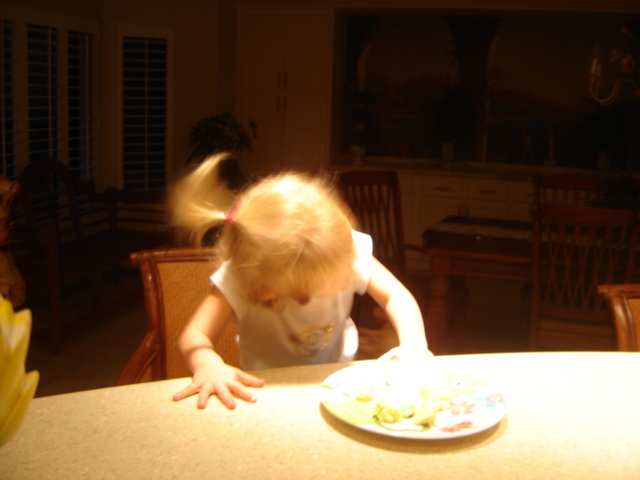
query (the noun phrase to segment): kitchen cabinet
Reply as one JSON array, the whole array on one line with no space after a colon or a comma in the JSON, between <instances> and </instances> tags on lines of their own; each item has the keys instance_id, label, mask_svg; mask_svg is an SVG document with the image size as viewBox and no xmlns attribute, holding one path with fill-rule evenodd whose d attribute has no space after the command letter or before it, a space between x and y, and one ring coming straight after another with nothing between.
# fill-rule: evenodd
<instances>
[{"instance_id":1,"label":"kitchen cabinet","mask_svg":"<svg viewBox=\"0 0 640 480\"><path fill-rule=\"evenodd\" d=\"M493 218L507 218L508 214L507 209L509 190L509 181L486 179L466 179L463 181L464 187L464 196L461 208L461 214L467 216Z\"/></svg>"},{"instance_id":2,"label":"kitchen cabinet","mask_svg":"<svg viewBox=\"0 0 640 480\"><path fill-rule=\"evenodd\" d=\"M329 122L330 111L323 95L301 94L274 95L268 92L253 91L246 92L241 101L241 111L258 125L258 135L253 144L253 152L246 156L252 173L266 173L283 170L294 169L306 170L311 172L318 171L325 167L328 147L328 136L320 134L321 126Z\"/></svg>"},{"instance_id":3,"label":"kitchen cabinet","mask_svg":"<svg viewBox=\"0 0 640 480\"><path fill-rule=\"evenodd\" d=\"M531 180L527 181L512 181L509 185L510 190L509 195L509 202L507 206L508 211L507 218L517 220L531 221L531 215L530 211L533 198L533 184Z\"/></svg>"},{"instance_id":4,"label":"kitchen cabinet","mask_svg":"<svg viewBox=\"0 0 640 480\"><path fill-rule=\"evenodd\" d=\"M330 131L332 61L333 53L333 13L329 11L305 10L298 11L270 9L242 11L239 14L238 43L238 96L237 103L240 117L244 123L254 122L257 126L257 137L254 142L254 151L243 158L249 171L260 174L285 169L296 169L315 172L325 168L328 163Z\"/></svg>"},{"instance_id":5,"label":"kitchen cabinet","mask_svg":"<svg viewBox=\"0 0 640 480\"><path fill-rule=\"evenodd\" d=\"M406 242L414 244L422 245L422 233L425 229L448 216L454 215L517 220L530 220L529 208L532 197L532 185L531 180L501 179L484 176L478 177L409 172L399 171L399 177L403 207L403 217ZM408 268L423 270L428 268L428 258L411 252L408 256Z\"/></svg>"},{"instance_id":6,"label":"kitchen cabinet","mask_svg":"<svg viewBox=\"0 0 640 480\"><path fill-rule=\"evenodd\" d=\"M238 40L240 85L241 89L317 91L329 89L331 84L331 64L333 53L333 25L332 14L327 12L273 13L272 9L267 12L253 11L241 12L239 26L240 36Z\"/></svg>"}]
</instances>

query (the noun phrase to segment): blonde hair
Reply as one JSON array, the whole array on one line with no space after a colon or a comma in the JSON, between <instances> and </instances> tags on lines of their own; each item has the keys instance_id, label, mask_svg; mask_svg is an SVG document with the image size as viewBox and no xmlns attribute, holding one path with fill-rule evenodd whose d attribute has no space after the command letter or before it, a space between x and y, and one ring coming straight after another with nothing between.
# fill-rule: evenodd
<instances>
[{"instance_id":1,"label":"blonde hair","mask_svg":"<svg viewBox=\"0 0 640 480\"><path fill-rule=\"evenodd\" d=\"M343 279L352 269L354 250L351 230L355 224L350 211L341 200L335 189L324 179L291 172L269 176L255 183L235 197L221 182L218 167L224 156L211 156L176 186L173 198L173 208L176 222L189 228L193 233L196 244L200 244L205 233L213 228L224 224L219 239L220 252L223 260L229 259L251 301L257 304L266 289L276 292L280 303L288 298L305 299L318 289Z\"/></svg>"}]
</instances>

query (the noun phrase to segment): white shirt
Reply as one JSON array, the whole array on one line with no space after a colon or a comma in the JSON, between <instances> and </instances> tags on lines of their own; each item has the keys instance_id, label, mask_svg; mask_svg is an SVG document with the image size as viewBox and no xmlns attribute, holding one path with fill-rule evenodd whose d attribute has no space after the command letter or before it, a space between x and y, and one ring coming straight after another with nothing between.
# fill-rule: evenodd
<instances>
[{"instance_id":1,"label":"white shirt","mask_svg":"<svg viewBox=\"0 0 640 480\"><path fill-rule=\"evenodd\" d=\"M232 320L237 323L240 366L246 370L252 370L308 364L315 364L352 361L355 357L358 346L358 337L356 327L350 317L354 293L365 294L368 286L373 262L371 237L360 232L353 232L355 250L354 269L354 279L350 285L332 297L310 299L309 303L302 305L294 301L289 301L282 312L276 312L264 306L250 302L229 265L232 260L225 261L211 277L212 282L226 298L234 312Z\"/></svg>"}]
</instances>

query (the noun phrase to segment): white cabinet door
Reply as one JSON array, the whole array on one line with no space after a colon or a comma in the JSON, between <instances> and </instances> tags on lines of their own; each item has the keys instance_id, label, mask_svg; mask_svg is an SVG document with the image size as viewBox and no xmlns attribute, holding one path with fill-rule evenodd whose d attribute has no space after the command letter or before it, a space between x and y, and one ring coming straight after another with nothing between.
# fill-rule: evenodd
<instances>
[{"instance_id":1,"label":"white cabinet door","mask_svg":"<svg viewBox=\"0 0 640 480\"><path fill-rule=\"evenodd\" d=\"M417 184L414 189L419 195L418 209L416 213L416 222L419 225L420 237L423 230L446 217L453 215L461 215L464 203L464 186L461 178L451 177L429 176L415 176Z\"/></svg>"},{"instance_id":2,"label":"white cabinet door","mask_svg":"<svg viewBox=\"0 0 640 480\"><path fill-rule=\"evenodd\" d=\"M324 169L328 155L328 150L329 108L323 94L292 94L288 95L259 91L247 91L242 100L240 119L245 125L252 121L257 124L257 136L253 143L253 152L243 155L243 166L253 173L261 175L287 169L301 170L313 173Z\"/></svg>"},{"instance_id":3,"label":"white cabinet door","mask_svg":"<svg viewBox=\"0 0 640 480\"><path fill-rule=\"evenodd\" d=\"M238 92L237 105L243 122L253 121L257 126L257 138L253 141L254 151L243 156L243 161L251 173L261 174L286 169L300 169L312 172L320 170L328 164L329 156L332 62L333 42L333 16L331 12L295 12L270 9L266 11L240 11L238 34Z\"/></svg>"},{"instance_id":4,"label":"white cabinet door","mask_svg":"<svg viewBox=\"0 0 640 480\"><path fill-rule=\"evenodd\" d=\"M465 204L466 208L464 214L471 217L483 218L506 219L507 217L507 204L504 200L502 202L486 200L473 200Z\"/></svg>"},{"instance_id":5,"label":"white cabinet door","mask_svg":"<svg viewBox=\"0 0 640 480\"><path fill-rule=\"evenodd\" d=\"M464 194L462 181L460 178L422 175L415 178L420 178L420 185L419 190L422 195L441 198L454 198L461 202Z\"/></svg>"},{"instance_id":6,"label":"white cabinet door","mask_svg":"<svg viewBox=\"0 0 640 480\"><path fill-rule=\"evenodd\" d=\"M507 210L509 194L508 182L499 180L485 179L468 179L464 181L465 187L464 215L469 216L487 218L498 218L502 219L507 218Z\"/></svg>"},{"instance_id":7,"label":"white cabinet door","mask_svg":"<svg viewBox=\"0 0 640 480\"><path fill-rule=\"evenodd\" d=\"M510 187L510 201L508 207L508 218L514 220L531 221L530 207L533 199L533 186L531 181L512 181Z\"/></svg>"},{"instance_id":8,"label":"white cabinet door","mask_svg":"<svg viewBox=\"0 0 640 480\"><path fill-rule=\"evenodd\" d=\"M333 21L329 14L243 13L240 15L238 49L239 56L240 88L247 89L318 90L325 90L331 87L331 70L326 67L332 63L333 47L332 37Z\"/></svg>"},{"instance_id":9,"label":"white cabinet door","mask_svg":"<svg viewBox=\"0 0 640 480\"><path fill-rule=\"evenodd\" d=\"M329 151L329 137L327 133L329 129L330 117L329 106L324 94L302 93L283 96L283 120L284 124L283 133L282 167L289 169L302 170L313 173L324 169L326 165Z\"/></svg>"},{"instance_id":10,"label":"white cabinet door","mask_svg":"<svg viewBox=\"0 0 640 480\"><path fill-rule=\"evenodd\" d=\"M448 177L435 177L411 173L401 173L399 177L403 208L403 218L405 239L407 243L422 245L422 232L431 225L447 216L459 214L462 200L462 184L459 179Z\"/></svg>"},{"instance_id":11,"label":"white cabinet door","mask_svg":"<svg viewBox=\"0 0 640 480\"><path fill-rule=\"evenodd\" d=\"M331 67L333 60L333 18L329 15L322 14L318 15L292 15L287 18L285 39L286 39L284 78L284 86L287 90L308 91L314 91L329 90L331 85Z\"/></svg>"},{"instance_id":12,"label":"white cabinet door","mask_svg":"<svg viewBox=\"0 0 640 480\"><path fill-rule=\"evenodd\" d=\"M420 236L423 230L449 216L454 216L461 215L462 204L460 203L460 199L447 197L419 196L419 205L416 214L416 227L419 228Z\"/></svg>"},{"instance_id":13,"label":"white cabinet door","mask_svg":"<svg viewBox=\"0 0 640 480\"><path fill-rule=\"evenodd\" d=\"M284 17L277 15L241 15L239 20L238 53L238 72L239 88L244 89L258 89L275 90L280 88L283 83L284 59L286 25Z\"/></svg>"}]
</instances>

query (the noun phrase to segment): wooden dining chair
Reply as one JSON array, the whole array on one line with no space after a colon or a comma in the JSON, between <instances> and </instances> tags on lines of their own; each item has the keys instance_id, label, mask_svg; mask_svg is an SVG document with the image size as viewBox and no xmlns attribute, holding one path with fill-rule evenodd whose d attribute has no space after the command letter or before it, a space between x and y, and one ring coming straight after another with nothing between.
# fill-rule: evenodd
<instances>
[{"instance_id":1,"label":"wooden dining chair","mask_svg":"<svg viewBox=\"0 0 640 480\"><path fill-rule=\"evenodd\" d=\"M568 205L577 205L590 206L601 201L605 192L606 184L605 180L600 178L557 175L537 175L533 177L533 202L538 203Z\"/></svg>"},{"instance_id":2,"label":"wooden dining chair","mask_svg":"<svg viewBox=\"0 0 640 480\"><path fill-rule=\"evenodd\" d=\"M635 283L633 284L607 284L598 286L598 293L607 300L613 316L615 328L617 347L619 351L636 352L640 352L640 284Z\"/></svg>"},{"instance_id":3,"label":"wooden dining chair","mask_svg":"<svg viewBox=\"0 0 640 480\"><path fill-rule=\"evenodd\" d=\"M424 247L405 242L399 181L396 171L368 170L339 172L336 176L336 185L357 219L359 230L372 236L374 256L403 282L415 297L422 311L426 311L430 278L423 274L407 271L406 252L413 251L425 255ZM383 328L388 319L369 298L356 296L353 317L358 327ZM455 323L459 323L465 312L468 293L462 279L456 279L454 291L451 296L456 304L454 309ZM445 345L436 345L431 342L430 349L437 353L445 352ZM429 321L425 321L425 327L428 338L438 338L436 333L431 334Z\"/></svg>"},{"instance_id":4,"label":"wooden dining chair","mask_svg":"<svg viewBox=\"0 0 640 480\"><path fill-rule=\"evenodd\" d=\"M396 171L353 171L339 172L336 176L336 185L342 196L356 218L359 230L370 235L373 239L373 253L376 258L398 277L404 276L406 272L406 257L405 248L422 252L421 246L413 245L405 245L400 194L399 180ZM381 328L388 319L379 310L368 297L355 297L352 315L358 327Z\"/></svg>"},{"instance_id":5,"label":"wooden dining chair","mask_svg":"<svg viewBox=\"0 0 640 480\"><path fill-rule=\"evenodd\" d=\"M184 364L178 348L178 337L198 306L211 290L210 277L217 265L215 248L193 248L187 247L133 252L131 256L131 262L139 267L143 287L147 320L147 332L120 375L117 384L122 385L189 376L192 374ZM216 351L227 364L239 366L236 338L237 330L234 323L230 322L214 344Z\"/></svg>"},{"instance_id":6,"label":"wooden dining chair","mask_svg":"<svg viewBox=\"0 0 640 480\"><path fill-rule=\"evenodd\" d=\"M532 204L533 229L531 323L529 343L530 349L615 350L613 321L609 310L597 290L599 284L628 283L631 275L638 243L639 228L637 211L629 209L613 209L570 205Z\"/></svg>"},{"instance_id":7,"label":"wooden dining chair","mask_svg":"<svg viewBox=\"0 0 640 480\"><path fill-rule=\"evenodd\" d=\"M400 190L398 177L396 171L371 170L373 171L346 171L337 173L337 186L346 202L356 216L360 230L370 235L374 240L374 256L390 270L394 273L402 275L406 273L406 251L412 251L424 254L424 248L419 245L405 243Z\"/></svg>"}]
</instances>

